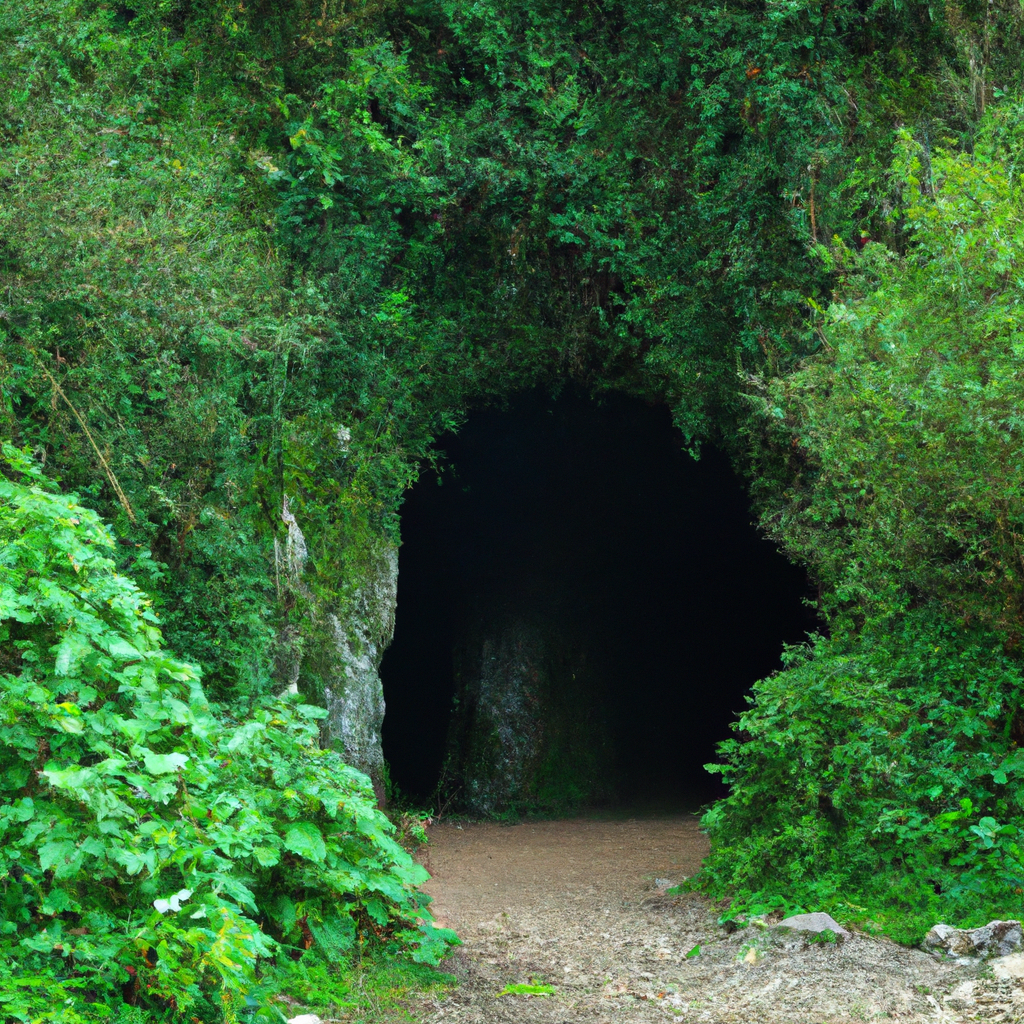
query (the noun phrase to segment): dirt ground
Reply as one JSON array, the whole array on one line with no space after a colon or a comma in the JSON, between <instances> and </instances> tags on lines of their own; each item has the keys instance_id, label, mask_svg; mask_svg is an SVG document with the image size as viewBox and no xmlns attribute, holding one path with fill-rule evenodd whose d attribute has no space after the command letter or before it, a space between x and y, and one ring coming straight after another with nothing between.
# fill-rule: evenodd
<instances>
[{"instance_id":1,"label":"dirt ground","mask_svg":"<svg viewBox=\"0 0 1024 1024\"><path fill-rule=\"evenodd\" d=\"M492 823L439 823L429 828L430 842L418 855L433 876L425 888L433 895L435 916L458 932L464 943L442 967L458 976L462 984L413 1008L422 1024L544 1024L645 1022L805 1024L878 1020L910 1022L1024 1022L1024 990L994 980L983 964L960 964L857 933L844 943L810 943L760 926L728 932L716 922L720 912L709 901L693 895L671 898L663 890L695 873L708 847L694 816L668 818L606 821L583 819L504 826ZM553 996L498 995L509 984L553 985Z\"/></svg>"}]
</instances>

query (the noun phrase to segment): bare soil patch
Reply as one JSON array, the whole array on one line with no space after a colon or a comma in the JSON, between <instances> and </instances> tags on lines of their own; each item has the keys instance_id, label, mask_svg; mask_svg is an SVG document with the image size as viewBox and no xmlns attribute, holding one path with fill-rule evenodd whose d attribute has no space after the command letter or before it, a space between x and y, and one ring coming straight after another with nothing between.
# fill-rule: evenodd
<instances>
[{"instance_id":1,"label":"bare soil patch","mask_svg":"<svg viewBox=\"0 0 1024 1024\"><path fill-rule=\"evenodd\" d=\"M816 943L753 926L730 932L718 924L720 909L700 896L668 897L663 890L695 873L708 848L695 817L604 821L585 819L504 825L489 823L437 823L429 829L431 843L418 854L433 876L427 885L439 920L459 933L464 943L442 966L460 978L459 987L423 1002L413 1012L425 1024L488 1024L500 1022L540 1024L643 1022L806 1024L875 1020L913 1022L1024 1021L1024 992L1005 982L996 982L983 964L960 964L859 933L842 943ZM553 996L498 995L509 984L553 985Z\"/></svg>"}]
</instances>

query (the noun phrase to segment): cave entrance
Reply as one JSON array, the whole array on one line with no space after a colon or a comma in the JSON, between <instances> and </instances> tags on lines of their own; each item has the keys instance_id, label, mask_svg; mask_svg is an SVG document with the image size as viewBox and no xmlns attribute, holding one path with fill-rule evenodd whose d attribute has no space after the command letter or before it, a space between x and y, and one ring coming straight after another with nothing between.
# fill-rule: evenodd
<instances>
[{"instance_id":1,"label":"cave entrance","mask_svg":"<svg viewBox=\"0 0 1024 1024\"><path fill-rule=\"evenodd\" d=\"M380 667L387 706L382 745L399 793L422 805L441 798L471 812L496 814L534 809L556 813L599 805L690 809L718 795L716 778L704 772L754 682L778 668L783 642L799 642L814 626L807 577L754 530L745 491L722 453L709 448L697 462L686 453L667 409L621 395L596 401L572 389L556 397L540 390L521 394L506 409L474 411L459 433L440 440L447 459L441 473L427 472L408 493L401 512L402 538L395 635Z\"/></svg>"}]
</instances>

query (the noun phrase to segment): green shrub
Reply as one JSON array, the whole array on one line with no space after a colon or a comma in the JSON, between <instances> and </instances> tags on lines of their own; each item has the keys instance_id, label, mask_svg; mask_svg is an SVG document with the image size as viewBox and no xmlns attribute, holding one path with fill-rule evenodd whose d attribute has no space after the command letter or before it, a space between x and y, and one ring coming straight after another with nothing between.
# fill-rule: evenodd
<instances>
[{"instance_id":1,"label":"green shrub","mask_svg":"<svg viewBox=\"0 0 1024 1024\"><path fill-rule=\"evenodd\" d=\"M849 917L877 918L896 936L914 938L939 917L968 924L1024 911L1024 809L1019 790L1024 693L1020 655L1024 632L1021 574L1024 480L1020 455L1024 377L1021 367L1024 219L1012 162L1024 125L1021 106L1008 103L991 111L975 153L924 152L905 133L898 138L893 169L914 243L904 256L873 243L859 256L837 242L823 254L843 276L843 288L817 321L823 350L784 377L751 383L763 417L762 451L774 451L786 466L761 518L763 527L816 575L833 636L789 653L786 670L755 686L753 707L739 720L739 738L723 744L723 773L733 792L705 816L714 844L703 884L746 905L830 908Z\"/></svg>"},{"instance_id":2,"label":"green shrub","mask_svg":"<svg viewBox=\"0 0 1024 1024\"><path fill-rule=\"evenodd\" d=\"M190 1006L215 1001L229 1021L242 998L260 993L260 965L281 946L318 946L340 959L363 938L390 940L417 960L436 962L454 935L434 927L416 884L428 876L392 838L366 778L317 745L319 709L287 699L264 698L242 722L225 717L203 694L198 670L167 653L147 597L114 567L114 539L96 514L51 491L28 459L6 444L0 484L0 874L3 908L0 930L0 1013L11 1019L79 1020L109 1013L123 998L187 1017Z\"/></svg>"},{"instance_id":3,"label":"green shrub","mask_svg":"<svg viewBox=\"0 0 1024 1024\"><path fill-rule=\"evenodd\" d=\"M1001 653L994 638L983 630L959 627L932 613L916 613L878 624L856 636L838 636L788 651L786 670L756 685L751 707L738 722L739 737L721 745L725 765L714 766L732 786L732 793L703 817L712 839L712 853L704 868L704 887L736 896L735 909L777 906L791 912L826 908L847 918L874 919L912 939L941 917L969 923L1020 913L1024 899L1024 855L1017 845L1024 825L1024 809L1017 780L1024 764L1007 736L1024 703L1024 681L1019 664Z\"/></svg>"},{"instance_id":4,"label":"green shrub","mask_svg":"<svg viewBox=\"0 0 1024 1024\"><path fill-rule=\"evenodd\" d=\"M787 453L786 480L766 503L761 523L794 557L810 565L823 584L823 598L830 614L853 610L868 618L935 601L957 619L987 623L1015 650L1024 642L1024 591L1021 586L1020 536L1024 535L1024 468L1018 455L1024 394L1022 301L1024 297L1024 199L1012 164L1024 133L1024 105L1009 103L986 120L986 139L974 154L925 152L905 133L898 139L892 174L904 194L901 214L912 232L912 246L903 257L874 242L858 256L837 240L820 254L842 273L843 286L827 310L815 309L824 348L790 373L770 381L750 380L768 447Z\"/></svg>"}]
</instances>

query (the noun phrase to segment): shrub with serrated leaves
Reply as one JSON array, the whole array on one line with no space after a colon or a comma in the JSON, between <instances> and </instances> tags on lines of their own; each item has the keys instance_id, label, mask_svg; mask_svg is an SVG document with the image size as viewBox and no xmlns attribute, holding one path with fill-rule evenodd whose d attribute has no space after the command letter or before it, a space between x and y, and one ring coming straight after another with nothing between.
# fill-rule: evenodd
<instances>
[{"instance_id":1,"label":"shrub with serrated leaves","mask_svg":"<svg viewBox=\"0 0 1024 1024\"><path fill-rule=\"evenodd\" d=\"M331 953L344 956L362 933L391 939L417 959L435 963L454 935L434 927L417 886L427 875L391 837L392 826L377 809L368 779L319 746L317 721L325 712L292 698L264 699L241 721L228 719L204 697L198 670L167 653L148 598L114 566L115 540L96 514L50 489L26 456L4 444L0 480L0 967L0 1017L76 1021L104 1015L125 998L186 1016L190 1006L214 999L229 1020L238 1001L259 992L260 965L281 945L307 946L329 939Z\"/></svg>"},{"instance_id":2,"label":"shrub with serrated leaves","mask_svg":"<svg viewBox=\"0 0 1024 1024\"><path fill-rule=\"evenodd\" d=\"M980 923L991 916L1019 917L1024 909L1024 807L1020 795L1024 722L1022 555L1024 548L1024 465L1020 457L1024 418L1024 194L1013 169L1024 129L1024 109L1019 100L991 109L974 153L925 152L904 132L897 139L892 178L900 184L913 244L903 256L873 242L858 256L837 241L820 253L845 275L844 287L827 311L816 308L824 349L784 377L749 380L762 415L762 447L786 467L762 508L762 527L815 573L833 636L791 656L787 670L755 686L755 704L739 721L740 735L721 748L733 793L706 816L714 847L705 871L708 886L749 906L778 903L889 919L895 933L912 938L941 915L960 923Z\"/></svg>"},{"instance_id":3,"label":"shrub with serrated leaves","mask_svg":"<svg viewBox=\"0 0 1024 1024\"><path fill-rule=\"evenodd\" d=\"M703 870L703 886L735 897L734 911L777 908L790 912L825 908L847 919L874 920L899 938L916 940L939 918L977 925L994 917L1019 916L1024 902L1024 809L1019 781L1024 775L1024 761L1008 736L1024 705L1024 682L1019 663L999 651L996 639L982 628L960 626L933 611L922 610L874 624L857 634L843 633L788 652L786 670L755 685L753 705L739 718L739 737L721 744L724 765L714 766L732 786L732 793L704 816L713 848Z\"/></svg>"},{"instance_id":4,"label":"shrub with serrated leaves","mask_svg":"<svg viewBox=\"0 0 1024 1024\"><path fill-rule=\"evenodd\" d=\"M761 524L792 556L814 567L827 611L836 614L852 609L869 618L934 601L959 620L985 622L1014 650L1024 642L1021 539L1024 534L1024 467L1019 456L1024 422L1024 195L1013 169L1024 131L1024 102L990 114L984 140L974 154L925 152L904 132L898 141L892 173L904 190L904 214L913 242L905 257L873 242L858 256L837 240L821 255L841 268L845 284L827 310L817 309L817 325L828 346L787 375L770 380L750 379L768 447L785 452L788 479L765 503Z\"/></svg>"}]
</instances>

